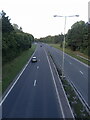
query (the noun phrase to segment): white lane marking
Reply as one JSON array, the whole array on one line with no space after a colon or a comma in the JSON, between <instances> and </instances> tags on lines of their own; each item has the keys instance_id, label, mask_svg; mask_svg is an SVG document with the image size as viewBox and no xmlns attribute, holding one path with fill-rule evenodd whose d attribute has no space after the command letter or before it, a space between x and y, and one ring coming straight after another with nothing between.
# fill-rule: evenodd
<instances>
[{"instance_id":1,"label":"white lane marking","mask_svg":"<svg viewBox=\"0 0 90 120\"><path fill-rule=\"evenodd\" d=\"M74 114L73 113L70 105L67 97L64 89L61 81L59 77L59 75L56 68L55 64L53 62L54 67L58 77L60 85L61 85L63 91L67 102L71 112L73 119L74 120L76 120L74 118Z\"/></svg>"},{"instance_id":2,"label":"white lane marking","mask_svg":"<svg viewBox=\"0 0 90 120\"><path fill-rule=\"evenodd\" d=\"M89 68L90 68L90 66L82 62L75 58L71 56L66 53L63 54L68 55L66 56L70 57L76 61L80 63ZM56 49L58 50L57 47ZM62 52L61 49L60 51Z\"/></svg>"},{"instance_id":3,"label":"white lane marking","mask_svg":"<svg viewBox=\"0 0 90 120\"><path fill-rule=\"evenodd\" d=\"M39 69L39 66L37 66L37 69Z\"/></svg>"},{"instance_id":4,"label":"white lane marking","mask_svg":"<svg viewBox=\"0 0 90 120\"><path fill-rule=\"evenodd\" d=\"M65 52L66 55L78 62L89 68L90 68L90 66L89 66L86 64L73 57L69 55L66 53Z\"/></svg>"},{"instance_id":5,"label":"white lane marking","mask_svg":"<svg viewBox=\"0 0 90 120\"><path fill-rule=\"evenodd\" d=\"M36 82L38 81L34 80L34 86L36 86Z\"/></svg>"},{"instance_id":6,"label":"white lane marking","mask_svg":"<svg viewBox=\"0 0 90 120\"><path fill-rule=\"evenodd\" d=\"M52 70L49 59L45 50L46 49L44 49L46 56L49 66L53 80L55 87L56 92L59 104L60 110L61 108L62 116L64 119L65 117L64 113L61 102L58 91L55 80Z\"/></svg>"},{"instance_id":7,"label":"white lane marking","mask_svg":"<svg viewBox=\"0 0 90 120\"><path fill-rule=\"evenodd\" d=\"M40 62L40 59L39 60Z\"/></svg>"},{"instance_id":8,"label":"white lane marking","mask_svg":"<svg viewBox=\"0 0 90 120\"><path fill-rule=\"evenodd\" d=\"M15 85L21 76L28 65L31 60L32 56L34 55L37 49L37 47L35 51L35 52L34 52L30 58L30 59L25 66L21 72L18 77L13 84L6 94L2 100L1 102L0 100L0 107L5 100Z\"/></svg>"},{"instance_id":9,"label":"white lane marking","mask_svg":"<svg viewBox=\"0 0 90 120\"><path fill-rule=\"evenodd\" d=\"M71 62L68 63L73 64Z\"/></svg>"},{"instance_id":10,"label":"white lane marking","mask_svg":"<svg viewBox=\"0 0 90 120\"><path fill-rule=\"evenodd\" d=\"M87 110L88 111L87 107L85 106L88 106L90 110L90 106L89 105L82 95L81 91L80 93L79 91L72 81L71 81L69 77L67 78L69 79L67 79L72 87L79 98L83 104L84 106ZM90 113L90 112L89 111L89 113Z\"/></svg>"},{"instance_id":11,"label":"white lane marking","mask_svg":"<svg viewBox=\"0 0 90 120\"><path fill-rule=\"evenodd\" d=\"M82 56L77 54L77 56L78 56L88 61L90 61L90 60Z\"/></svg>"},{"instance_id":12,"label":"white lane marking","mask_svg":"<svg viewBox=\"0 0 90 120\"><path fill-rule=\"evenodd\" d=\"M80 72L81 74L85 74L81 71Z\"/></svg>"}]
</instances>

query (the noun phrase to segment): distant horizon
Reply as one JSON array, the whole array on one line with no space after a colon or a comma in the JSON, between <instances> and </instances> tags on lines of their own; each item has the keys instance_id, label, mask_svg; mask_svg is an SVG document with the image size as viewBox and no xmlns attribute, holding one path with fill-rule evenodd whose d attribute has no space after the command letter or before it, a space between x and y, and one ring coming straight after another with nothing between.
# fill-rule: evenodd
<instances>
[{"instance_id":1,"label":"distant horizon","mask_svg":"<svg viewBox=\"0 0 90 120\"><path fill-rule=\"evenodd\" d=\"M38 38L34 37L36 39L38 39L50 36L57 36L63 34L62 32L54 35L50 35L44 36ZM6 14L7 17L8 16L8 18L9 16L10 22L12 25L15 24L17 23L12 23L11 20L12 22L12 18L10 18L10 16L7 15L7 14L3 9L2 12L3 10ZM80 20L80 21L84 21L86 24L87 22L88 23L89 20L86 21L88 22L85 21L84 20ZM71 26L77 22L80 22L78 21L76 21L76 22L71 25ZM31 33L23 31L24 32L27 33L31 34ZM20 29L21 26L18 25ZM69 29L68 29L66 33L67 35L67 33ZM32 35L34 36L33 33ZM23 30L23 28L21 29ZM0 13L1 13L1 12L0 11ZM88 13L88 15L89 15L89 14ZM88 16L88 18L89 18L89 17ZM71 28L70 27L70 29L71 29Z\"/></svg>"}]
</instances>

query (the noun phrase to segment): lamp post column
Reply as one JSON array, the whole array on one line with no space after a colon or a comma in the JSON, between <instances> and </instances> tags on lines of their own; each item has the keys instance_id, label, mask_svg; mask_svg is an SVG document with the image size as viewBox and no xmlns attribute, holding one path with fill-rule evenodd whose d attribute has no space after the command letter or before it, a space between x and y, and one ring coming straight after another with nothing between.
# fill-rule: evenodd
<instances>
[{"instance_id":1,"label":"lamp post column","mask_svg":"<svg viewBox=\"0 0 90 120\"><path fill-rule=\"evenodd\" d=\"M65 54L64 56L65 48L65 38L66 26L66 19L67 17L65 15L65 19L64 30L64 34L63 47L63 53L62 66L62 80L64 77L64 60Z\"/></svg>"}]
</instances>

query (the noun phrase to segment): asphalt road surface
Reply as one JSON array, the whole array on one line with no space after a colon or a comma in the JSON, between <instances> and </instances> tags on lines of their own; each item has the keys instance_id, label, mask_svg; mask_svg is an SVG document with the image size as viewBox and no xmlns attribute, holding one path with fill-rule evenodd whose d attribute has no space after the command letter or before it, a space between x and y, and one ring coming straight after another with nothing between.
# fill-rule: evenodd
<instances>
[{"instance_id":1,"label":"asphalt road surface","mask_svg":"<svg viewBox=\"0 0 90 120\"><path fill-rule=\"evenodd\" d=\"M90 91L89 93L90 87L89 76L88 74L90 70L90 67L89 67L86 65L77 60L72 57L68 56L70 55L65 54L64 65L64 75L65 75L67 80L71 81L72 83L75 87L85 102L89 107L90 105ZM62 56L63 52L59 50L48 45L46 45L44 44L45 47L47 51L49 51L53 57L55 62L56 62L57 66L60 66L58 67L62 68Z\"/></svg>"},{"instance_id":2,"label":"asphalt road surface","mask_svg":"<svg viewBox=\"0 0 90 120\"><path fill-rule=\"evenodd\" d=\"M60 105L60 97L61 97L58 93L55 84L53 80L53 70L50 69L52 69L50 66L49 60L47 56L47 53L44 46L40 47L40 45L37 45L37 48L34 54L34 56L36 56L38 61L36 63L32 63L30 60L26 68L24 69L22 74L18 78L18 80L14 81L11 88L9 89L3 98L2 103L1 101L0 106L2 106L2 118L61 118L65 117L62 106L62 102ZM69 113L72 119L72 114L68 107L66 110L66 111L69 116ZM62 99L66 99L63 96L62 94ZM65 102L66 105L64 106L68 106L67 102ZM54 76L55 78L55 74L54 72Z\"/></svg>"}]
</instances>

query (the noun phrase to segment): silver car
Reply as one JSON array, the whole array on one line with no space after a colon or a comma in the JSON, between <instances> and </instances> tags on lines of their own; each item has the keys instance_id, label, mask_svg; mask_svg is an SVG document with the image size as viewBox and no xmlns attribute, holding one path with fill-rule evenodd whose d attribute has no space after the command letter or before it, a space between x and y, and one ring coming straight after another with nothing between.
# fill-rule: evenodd
<instances>
[{"instance_id":1,"label":"silver car","mask_svg":"<svg viewBox=\"0 0 90 120\"><path fill-rule=\"evenodd\" d=\"M36 57L32 57L31 61L33 62L37 62L37 58Z\"/></svg>"}]
</instances>

